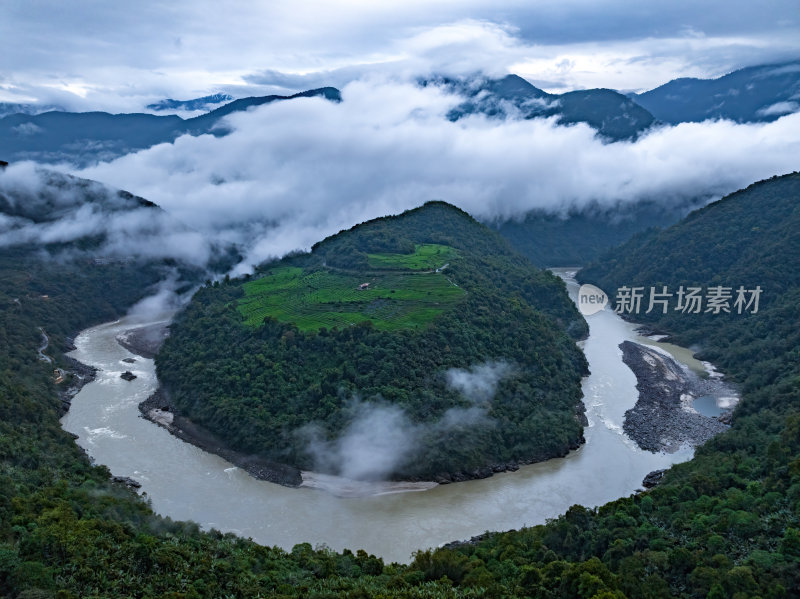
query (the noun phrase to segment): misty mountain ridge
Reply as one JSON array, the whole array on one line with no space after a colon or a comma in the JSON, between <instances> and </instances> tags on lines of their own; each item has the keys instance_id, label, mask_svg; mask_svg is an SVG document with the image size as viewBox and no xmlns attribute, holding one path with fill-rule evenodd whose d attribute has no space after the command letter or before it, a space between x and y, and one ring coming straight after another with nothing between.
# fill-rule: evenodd
<instances>
[{"instance_id":1,"label":"misty mountain ridge","mask_svg":"<svg viewBox=\"0 0 800 599\"><path fill-rule=\"evenodd\" d=\"M800 59L780 64L755 66L740 69L715 79L678 78L647 92L631 95L632 99L648 110L660 121L671 124L686 122L699 122L711 119L728 119L737 122L768 122L800 110Z\"/></svg>"},{"instance_id":2,"label":"misty mountain ridge","mask_svg":"<svg viewBox=\"0 0 800 599\"><path fill-rule=\"evenodd\" d=\"M63 107L47 104L30 104L6 102L0 102L0 118L14 114L19 114L34 115L46 112L59 110L64 111Z\"/></svg>"},{"instance_id":3,"label":"misty mountain ridge","mask_svg":"<svg viewBox=\"0 0 800 599\"><path fill-rule=\"evenodd\" d=\"M743 285L750 289L759 286L763 289L757 319L797 319L796 301L800 288L800 204L800 173L791 173L755 183L691 213L673 226L661 231L651 230L635 236L581 271L580 278L600 284L609 292L621 286L657 282L677 289L680 285L705 287L711 285L734 287ZM718 328L744 335L752 335L748 321L735 313L714 319L715 314L700 313L696 315L673 311L663 314L659 310L648 314L639 314L638 319L657 323L666 329L677 332L691 329L696 335L687 343L700 343L705 335L716 338ZM780 306L782 311L775 312L775 306Z\"/></svg>"},{"instance_id":4,"label":"misty mountain ridge","mask_svg":"<svg viewBox=\"0 0 800 599\"><path fill-rule=\"evenodd\" d=\"M108 160L162 143L168 143L185 134L195 135L209 134L223 136L229 131L217 126L220 119L229 114L267 103L310 97L321 97L334 102L341 101L340 92L334 88L326 87L286 96L273 95L238 99L200 116L184 119L176 115L156 115L140 113L126 114L112 114L101 112L78 113L54 111L34 115L14 114L0 119L0 155L9 162L31 160L43 163L69 162L81 166Z\"/></svg>"},{"instance_id":5,"label":"misty mountain ridge","mask_svg":"<svg viewBox=\"0 0 800 599\"><path fill-rule=\"evenodd\" d=\"M80 178L46 169L36 168L30 174L34 175L33 180L22 182L18 177L13 180L0 174L0 212L8 217L26 219L34 223L42 223L55 222L68 216L70 212L81 207L95 205L107 212L122 212L141 208L160 210L154 203L121 190L113 190L100 182Z\"/></svg>"},{"instance_id":6,"label":"misty mountain ridge","mask_svg":"<svg viewBox=\"0 0 800 599\"><path fill-rule=\"evenodd\" d=\"M208 239L169 214L154 203L125 191L111 188L101 183L30 165L17 165L0 172L0 248L4 251L19 251L56 258L61 262L82 259L98 262L135 263L161 262L181 267L198 280L208 270L216 272L229 269L240 258L231 245Z\"/></svg>"},{"instance_id":7,"label":"misty mountain ridge","mask_svg":"<svg viewBox=\"0 0 800 599\"><path fill-rule=\"evenodd\" d=\"M586 123L607 141L635 140L655 124L662 123L673 124L723 118L739 122L768 122L800 109L800 60L783 64L749 67L712 80L680 78L645 93L626 95L611 89L577 90L560 94L549 94L514 73L501 78L434 76L417 80L421 86L439 86L464 98L446 117L454 122L475 113L498 119L513 118L529 119L554 117L559 125ZM228 131L216 127L220 117L270 102L317 96L336 102L342 99L338 88L324 87L286 96L274 95L233 100L205 114L187 119L174 115L86 113L74 113L32 104L0 103L0 158L10 161L33 160L44 163L69 162L80 166L108 160L161 143L174 141L180 134L224 136ZM215 94L190 100L167 99L147 106L154 111L204 110L231 98L226 94Z\"/></svg>"},{"instance_id":8,"label":"misty mountain ridge","mask_svg":"<svg viewBox=\"0 0 800 599\"><path fill-rule=\"evenodd\" d=\"M596 129L601 136L613 141L636 138L653 124L655 119L648 111L626 96L611 89L578 90L561 94L550 94L536 87L518 75L511 74L499 79L459 79L443 77L420 81L422 85L438 85L466 97L465 101L449 112L448 118L454 121L476 113L498 118L516 117L526 119L556 117L559 125L568 125L583 122Z\"/></svg>"},{"instance_id":9,"label":"misty mountain ridge","mask_svg":"<svg viewBox=\"0 0 800 599\"><path fill-rule=\"evenodd\" d=\"M232 95L221 93L217 93L208 96L187 100L177 100L169 98L147 105L147 109L155 111L179 110L190 111L208 110L210 106L212 106L226 102L232 101L234 99Z\"/></svg>"},{"instance_id":10,"label":"misty mountain ridge","mask_svg":"<svg viewBox=\"0 0 800 599\"><path fill-rule=\"evenodd\" d=\"M530 211L520 218L493 223L493 227L510 242L512 246L540 267L580 266L595 260L608 250L624 242L637 233L652 228L665 228L675 223L691 211L706 203L705 198L667 204L645 200L629 204L620 204L610 207L589 204L579 209L575 208L560 214L541 209Z\"/></svg>"}]
</instances>

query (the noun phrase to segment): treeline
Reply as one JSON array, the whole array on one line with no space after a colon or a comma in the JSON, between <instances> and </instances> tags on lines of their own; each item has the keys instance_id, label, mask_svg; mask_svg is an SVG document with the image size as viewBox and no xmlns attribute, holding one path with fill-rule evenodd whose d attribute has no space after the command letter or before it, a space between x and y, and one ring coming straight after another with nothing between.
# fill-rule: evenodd
<instances>
[{"instance_id":1,"label":"treeline","mask_svg":"<svg viewBox=\"0 0 800 599\"><path fill-rule=\"evenodd\" d=\"M390 475L403 479L471 476L477 470L513 463L527 463L565 454L582 440L580 377L586 372L585 358L562 326L577 336L585 333L585 324L566 295L563 283L552 274L539 271L507 245L500 237L455 208L441 203L432 203L402 216L372 221L320 243L311 254L291 257L283 262L315 269L343 254L366 261L367 254L394 248L413 251L416 243L442 243L458 249L460 255L452 260L446 275L466 292L466 299L422 330L379 331L364 323L358 326L307 333L269 318L257 330L245 325L234 304L242 294L242 279L202 288L171 326L171 334L156 359L160 379L179 412L218 434L234 448L307 469L318 469L303 431L306 425L315 424L327 440L340 438L350 423L352 399L400 406L414 425L430 425L416 442L417 452ZM452 408L473 409L472 403L447 385L445 373L450 368L468 369L492 360L504 360L512 372L500 382L494 399L479 406L485 418L439 426Z\"/></svg>"}]
</instances>

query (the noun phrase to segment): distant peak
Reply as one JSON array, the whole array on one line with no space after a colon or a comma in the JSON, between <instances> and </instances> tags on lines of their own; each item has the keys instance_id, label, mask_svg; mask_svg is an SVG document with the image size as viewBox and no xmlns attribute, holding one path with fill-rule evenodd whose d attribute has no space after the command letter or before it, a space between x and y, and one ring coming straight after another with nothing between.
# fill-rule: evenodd
<instances>
[{"instance_id":1,"label":"distant peak","mask_svg":"<svg viewBox=\"0 0 800 599\"><path fill-rule=\"evenodd\" d=\"M547 96L547 93L533 85L525 79L515 74L509 74L502 78L489 81L485 87L489 89L500 96L506 98L511 98L523 96L528 97L540 97Z\"/></svg>"},{"instance_id":2,"label":"distant peak","mask_svg":"<svg viewBox=\"0 0 800 599\"><path fill-rule=\"evenodd\" d=\"M509 86L515 86L521 89L529 90L532 88L537 89L532 84L522 77L518 75L514 74L509 74L499 79L498 82L504 85Z\"/></svg>"},{"instance_id":3,"label":"distant peak","mask_svg":"<svg viewBox=\"0 0 800 599\"><path fill-rule=\"evenodd\" d=\"M148 109L156 111L173 110L201 110L206 109L210 106L230 101L234 98L228 94L220 93L204 96L204 97L186 100L165 99L147 106Z\"/></svg>"},{"instance_id":4,"label":"distant peak","mask_svg":"<svg viewBox=\"0 0 800 599\"><path fill-rule=\"evenodd\" d=\"M451 211L454 213L470 216L472 218L469 214L460 208L452 204L442 200L430 200L418 207L411 210L414 211L423 211L433 209L441 209Z\"/></svg>"}]
</instances>

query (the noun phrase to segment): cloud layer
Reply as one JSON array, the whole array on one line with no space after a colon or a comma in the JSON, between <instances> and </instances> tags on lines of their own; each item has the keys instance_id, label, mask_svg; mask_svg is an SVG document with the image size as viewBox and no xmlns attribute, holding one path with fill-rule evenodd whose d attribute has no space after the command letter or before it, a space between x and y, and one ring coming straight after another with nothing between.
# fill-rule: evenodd
<instances>
[{"instance_id":1,"label":"cloud layer","mask_svg":"<svg viewBox=\"0 0 800 599\"><path fill-rule=\"evenodd\" d=\"M693 198L715 198L763 178L797 169L800 152L800 114L790 114L768 124L736 124L725 120L657 128L634 142L603 143L587 125L557 126L553 120L498 120L476 115L452 123L443 116L461 100L434 87L422 88L402 80L370 78L343 87L343 102L337 105L315 97L268 105L228 117L234 132L225 137L181 137L173 144L165 144L78 172L153 200L179 219L210 236L241 243L248 255L239 272L265 259L312 246L313 242L364 220L412 208L434 198L450 202L485 220L515 218L536 207L558 212L594 203L607 206L647 199L666 203Z\"/></svg>"},{"instance_id":2,"label":"cloud layer","mask_svg":"<svg viewBox=\"0 0 800 599\"><path fill-rule=\"evenodd\" d=\"M31 162L11 166L0 172L0 248L30 244L65 244L81 239L94 238L98 244L81 252L74 248L66 252L73 257L79 253L96 258L119 259L150 259L173 258L188 264L204 267L213 253L206 236L190 230L167 213L155 207L143 205L137 200L94 181L85 181L38 169Z\"/></svg>"}]
</instances>

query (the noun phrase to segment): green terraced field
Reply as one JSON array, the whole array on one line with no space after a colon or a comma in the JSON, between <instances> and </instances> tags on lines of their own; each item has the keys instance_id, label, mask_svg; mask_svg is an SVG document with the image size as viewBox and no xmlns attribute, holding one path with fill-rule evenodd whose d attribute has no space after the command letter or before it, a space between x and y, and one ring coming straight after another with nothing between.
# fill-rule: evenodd
<instances>
[{"instance_id":1,"label":"green terraced field","mask_svg":"<svg viewBox=\"0 0 800 599\"><path fill-rule=\"evenodd\" d=\"M386 270L432 270L443 267L450 260L457 256L457 251L450 246L435 244L417 244L413 254L377 253L368 255L368 263L371 268Z\"/></svg>"},{"instance_id":2,"label":"green terraced field","mask_svg":"<svg viewBox=\"0 0 800 599\"><path fill-rule=\"evenodd\" d=\"M330 329L334 327L343 328L369 320L380 330L412 329L425 326L445 310L457 303L464 295L463 290L448 281L444 274L428 272L360 275L340 273L322 269L308 270L296 267L276 267L263 277L244 284L245 296L236 303L248 326L259 327L267 315L282 322L292 322L302 331L318 330L323 327ZM370 283L367 289L358 289L362 283Z\"/></svg>"}]
</instances>

